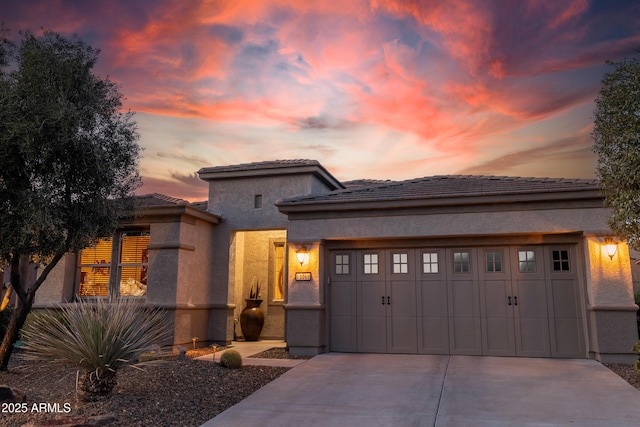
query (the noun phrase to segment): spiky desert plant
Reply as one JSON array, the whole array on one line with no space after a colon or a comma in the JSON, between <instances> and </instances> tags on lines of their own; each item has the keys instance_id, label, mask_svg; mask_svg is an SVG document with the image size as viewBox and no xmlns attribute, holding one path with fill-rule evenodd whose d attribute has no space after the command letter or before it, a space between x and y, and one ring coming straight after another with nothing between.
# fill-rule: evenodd
<instances>
[{"instance_id":1,"label":"spiky desert plant","mask_svg":"<svg viewBox=\"0 0 640 427\"><path fill-rule=\"evenodd\" d=\"M100 300L61 305L59 310L47 310L34 317L23 334L25 354L26 358L62 364L72 365L84 373L78 386L81 398L85 400L94 400L109 395L116 384L116 374L118 369L125 365L137 366L150 362L140 362L140 355L168 342L170 332L169 323L163 311L145 306L143 302L134 300L120 299L112 302Z\"/></svg>"},{"instance_id":2,"label":"spiky desert plant","mask_svg":"<svg viewBox=\"0 0 640 427\"><path fill-rule=\"evenodd\" d=\"M220 359L220 364L224 367L232 369L238 369L242 367L242 358L239 352L235 350L226 350L222 355Z\"/></svg>"}]
</instances>

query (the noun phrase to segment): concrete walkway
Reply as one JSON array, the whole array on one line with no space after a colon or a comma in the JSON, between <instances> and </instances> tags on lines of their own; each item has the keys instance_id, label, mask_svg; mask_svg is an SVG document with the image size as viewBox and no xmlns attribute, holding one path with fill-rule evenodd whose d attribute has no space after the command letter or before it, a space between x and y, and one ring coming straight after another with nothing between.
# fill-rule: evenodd
<instances>
[{"instance_id":1,"label":"concrete walkway","mask_svg":"<svg viewBox=\"0 0 640 427\"><path fill-rule=\"evenodd\" d=\"M439 426L557 426L564 425L587 426L640 426L640 392L596 361L489 357L352 354L327 353L300 364L244 400L203 425L202 427L258 425L262 427L277 426Z\"/></svg>"},{"instance_id":2,"label":"concrete walkway","mask_svg":"<svg viewBox=\"0 0 640 427\"><path fill-rule=\"evenodd\" d=\"M292 368L306 361L308 359L275 359L253 358L252 356L267 350L274 348L286 348L286 342L279 340L262 340L253 342L235 341L221 351L215 353L215 360L219 361L222 354L230 348L239 352L243 360L243 365L275 366ZM196 358L199 360L204 360L213 361L213 355L206 355Z\"/></svg>"}]
</instances>

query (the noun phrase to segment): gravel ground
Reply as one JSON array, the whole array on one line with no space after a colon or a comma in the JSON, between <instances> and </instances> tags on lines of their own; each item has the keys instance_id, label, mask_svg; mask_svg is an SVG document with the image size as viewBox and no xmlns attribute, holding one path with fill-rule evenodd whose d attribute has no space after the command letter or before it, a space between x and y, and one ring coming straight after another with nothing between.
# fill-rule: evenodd
<instances>
[{"instance_id":1,"label":"gravel ground","mask_svg":"<svg viewBox=\"0 0 640 427\"><path fill-rule=\"evenodd\" d=\"M626 381L640 391L640 372L636 370L633 366L618 364L603 364Z\"/></svg>"},{"instance_id":2,"label":"gravel ground","mask_svg":"<svg viewBox=\"0 0 640 427\"><path fill-rule=\"evenodd\" d=\"M238 370L224 369L218 363L189 359L181 361L171 360L140 369L126 368L118 373L118 384L109 398L98 402L77 402L75 395L75 370L54 368L45 364L30 362L12 362L9 372L0 372L0 383L22 390L27 394L27 413L6 413L7 406L0 415L0 426L21 426L26 424L40 426L80 425L88 419L101 425L129 427L138 426L198 426L238 402L287 371L287 368L246 366ZM640 390L640 373L631 366L615 364L605 364L608 368L635 387ZM251 357L276 358L291 358L285 349L272 349ZM211 353L207 348L188 352L188 357L195 357ZM40 407L39 403L50 403L49 407Z\"/></svg>"},{"instance_id":3,"label":"gravel ground","mask_svg":"<svg viewBox=\"0 0 640 427\"><path fill-rule=\"evenodd\" d=\"M5 406L0 416L0 426L21 426L30 422L37 426L54 425L82 424L89 417L102 417L103 425L128 427L137 426L198 426L240 401L285 372L289 368L248 366L235 370L223 368L218 363L189 359L180 361L172 360L148 366L143 370L127 367L118 372L118 384L110 397L98 402L77 402L75 391L76 371L33 362L13 362L8 372L0 372L0 383L19 389L27 394L27 413L5 413L12 408ZM273 356L286 357L287 353L282 350L274 350ZM187 354L192 357L207 354L206 350ZM40 408L39 403L50 403L49 407Z\"/></svg>"}]
</instances>

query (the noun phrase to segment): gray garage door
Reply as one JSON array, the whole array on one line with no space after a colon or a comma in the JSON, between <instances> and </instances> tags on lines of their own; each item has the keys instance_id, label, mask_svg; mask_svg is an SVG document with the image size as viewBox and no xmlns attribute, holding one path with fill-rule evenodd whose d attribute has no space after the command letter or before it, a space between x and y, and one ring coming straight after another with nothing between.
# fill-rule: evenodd
<instances>
[{"instance_id":1,"label":"gray garage door","mask_svg":"<svg viewBox=\"0 0 640 427\"><path fill-rule=\"evenodd\" d=\"M329 291L330 350L348 352L441 354L540 357L586 357L584 346L582 307L578 284L578 265L574 246L540 245L534 246L334 250L330 252L331 268Z\"/></svg>"}]
</instances>

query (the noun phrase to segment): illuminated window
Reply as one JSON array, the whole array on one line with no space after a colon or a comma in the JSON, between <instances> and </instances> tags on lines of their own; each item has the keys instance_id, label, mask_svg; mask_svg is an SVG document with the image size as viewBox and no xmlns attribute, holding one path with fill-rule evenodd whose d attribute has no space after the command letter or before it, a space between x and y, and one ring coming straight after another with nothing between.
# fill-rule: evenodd
<instances>
[{"instance_id":1,"label":"illuminated window","mask_svg":"<svg viewBox=\"0 0 640 427\"><path fill-rule=\"evenodd\" d=\"M149 232L124 232L118 234L115 240L119 243L114 246L114 238L108 238L100 239L97 244L93 247L82 250L79 257L80 277L78 292L78 297L105 297L112 293L122 296L130 296L137 297L146 295L147 287L148 257L148 246L150 238ZM113 262L114 250L116 254L117 264Z\"/></svg>"},{"instance_id":2,"label":"illuminated window","mask_svg":"<svg viewBox=\"0 0 640 427\"><path fill-rule=\"evenodd\" d=\"M364 254L364 274L378 274L378 255L376 254Z\"/></svg>"},{"instance_id":3,"label":"illuminated window","mask_svg":"<svg viewBox=\"0 0 640 427\"><path fill-rule=\"evenodd\" d=\"M339 254L335 256L335 261L336 275L346 275L350 274L349 263L349 255L347 254Z\"/></svg>"},{"instance_id":4,"label":"illuminated window","mask_svg":"<svg viewBox=\"0 0 640 427\"><path fill-rule=\"evenodd\" d=\"M486 272L502 272L502 252L486 252Z\"/></svg>"},{"instance_id":5,"label":"illuminated window","mask_svg":"<svg viewBox=\"0 0 640 427\"><path fill-rule=\"evenodd\" d=\"M148 260L148 251L147 247L150 240L150 236L148 232L121 233L120 257L119 292L119 296L142 296L146 295L147 287Z\"/></svg>"},{"instance_id":6,"label":"illuminated window","mask_svg":"<svg viewBox=\"0 0 640 427\"><path fill-rule=\"evenodd\" d=\"M438 273L438 253L423 253L423 273L429 274L430 273Z\"/></svg>"},{"instance_id":7,"label":"illuminated window","mask_svg":"<svg viewBox=\"0 0 640 427\"><path fill-rule=\"evenodd\" d=\"M454 252L453 256L454 264L454 273L468 273L470 270L470 257L468 252Z\"/></svg>"},{"instance_id":8,"label":"illuminated window","mask_svg":"<svg viewBox=\"0 0 640 427\"><path fill-rule=\"evenodd\" d=\"M405 253L400 253L396 254L393 254L393 270L394 274L404 274L408 273L408 255Z\"/></svg>"},{"instance_id":9,"label":"illuminated window","mask_svg":"<svg viewBox=\"0 0 640 427\"><path fill-rule=\"evenodd\" d=\"M534 272L536 271L535 260L535 251L523 250L518 252L519 270L521 273Z\"/></svg>"},{"instance_id":10,"label":"illuminated window","mask_svg":"<svg viewBox=\"0 0 640 427\"><path fill-rule=\"evenodd\" d=\"M284 262L285 246L284 242L274 242L273 263L273 269L274 277L272 278L274 286L273 285L272 301L284 301L284 268L285 264Z\"/></svg>"},{"instance_id":11,"label":"illuminated window","mask_svg":"<svg viewBox=\"0 0 640 427\"><path fill-rule=\"evenodd\" d=\"M111 267L112 239L100 239L94 247L83 250L80 255L80 281L78 293L79 296L107 296L108 292Z\"/></svg>"}]
</instances>

